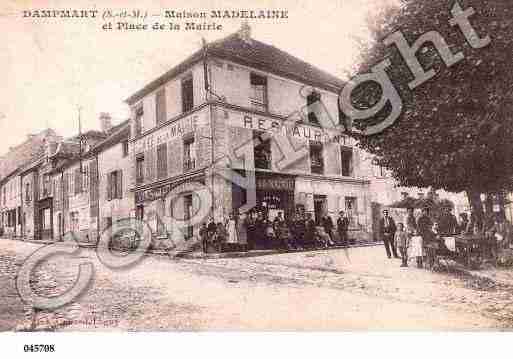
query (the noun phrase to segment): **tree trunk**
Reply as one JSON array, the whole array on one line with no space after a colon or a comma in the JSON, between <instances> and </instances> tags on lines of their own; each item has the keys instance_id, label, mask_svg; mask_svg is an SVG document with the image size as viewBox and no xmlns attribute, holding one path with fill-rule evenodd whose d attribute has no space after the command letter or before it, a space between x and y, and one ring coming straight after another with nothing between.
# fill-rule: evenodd
<instances>
[{"instance_id":1,"label":"tree trunk","mask_svg":"<svg viewBox=\"0 0 513 359\"><path fill-rule=\"evenodd\" d=\"M484 214L483 207L480 196L481 192L472 189L466 191L467 197L471 207L471 215L470 219L471 225L476 226L479 231L482 231L483 227Z\"/></svg>"}]
</instances>

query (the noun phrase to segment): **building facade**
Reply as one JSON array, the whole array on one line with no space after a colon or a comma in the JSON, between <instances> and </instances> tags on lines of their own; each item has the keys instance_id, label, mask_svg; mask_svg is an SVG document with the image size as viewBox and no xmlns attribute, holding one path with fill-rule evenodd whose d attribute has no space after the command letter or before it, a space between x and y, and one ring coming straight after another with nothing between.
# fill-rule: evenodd
<instances>
[{"instance_id":1,"label":"building facade","mask_svg":"<svg viewBox=\"0 0 513 359\"><path fill-rule=\"evenodd\" d=\"M9 175L1 179L0 194L3 235L40 240L58 240L63 238L65 233L72 232L82 241L95 241L104 229L121 216L129 217L133 210L133 199L129 190L130 182L122 183L123 174L129 178L128 141L130 129L128 120L112 127L110 116L102 112L100 116L101 131L92 130L71 138L63 139L51 131L45 131L45 137L31 136L30 140L41 139L33 145L39 148L32 156L26 156L27 147L24 143L24 157L19 159L18 167ZM11 152L3 158L11 158L7 163L13 163ZM1 168L7 168L5 162Z\"/></svg>"},{"instance_id":2,"label":"building facade","mask_svg":"<svg viewBox=\"0 0 513 359\"><path fill-rule=\"evenodd\" d=\"M251 38L247 27L240 32L210 45L194 54L176 67L126 100L132 110L131 154L135 184L133 189L137 216L149 222L154 232L164 235L172 230L165 227L171 217L186 220L203 205L192 189L192 183L207 186L212 193L213 215L217 222L243 207L248 198L247 190L220 174L228 170L246 176L246 171L253 171L256 188L256 201L252 207L266 209L271 218L279 211L289 217L298 211L311 213L318 222L325 213L336 220L340 209L349 214L353 237L368 239L372 230L370 183L361 162L363 154L352 139L340 134L337 100L342 81L280 50ZM185 229L185 239L197 236L197 222ZM244 151L243 156L229 156L236 151Z\"/></svg>"}]
</instances>

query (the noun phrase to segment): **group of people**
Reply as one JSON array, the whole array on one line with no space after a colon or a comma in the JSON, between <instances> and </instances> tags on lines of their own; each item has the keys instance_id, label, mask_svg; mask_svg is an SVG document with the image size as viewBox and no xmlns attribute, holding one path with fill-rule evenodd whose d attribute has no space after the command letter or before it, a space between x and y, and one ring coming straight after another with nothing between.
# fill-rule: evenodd
<instances>
[{"instance_id":1,"label":"group of people","mask_svg":"<svg viewBox=\"0 0 513 359\"><path fill-rule=\"evenodd\" d=\"M420 236L424 247L429 246L436 248L437 253L445 254L450 252L445 243L442 237L460 234L476 233L476 225L473 221L469 219L466 213L461 213L459 222L449 207L444 208L437 221L433 221L428 207L424 207L420 217L416 219L412 208L407 209L407 216L404 222L396 225L392 217L390 217L387 210L383 210L383 217L380 221L380 232L386 251L388 258L402 258L401 267L408 267L408 250L413 236ZM512 243L513 239L513 229L510 224L506 221L503 215L497 214L490 218L485 225L482 232L485 238L498 244L492 247L497 249L509 247ZM423 256L417 256L416 261L419 268L423 267ZM398 249L400 257L396 254Z\"/></svg>"},{"instance_id":2,"label":"group of people","mask_svg":"<svg viewBox=\"0 0 513 359\"><path fill-rule=\"evenodd\" d=\"M338 245L343 246L349 245L348 231L349 227L349 220L343 211L339 211L339 216L336 222L336 227L330 216L326 214L317 223L311 213L302 214L298 212L290 218L285 218L282 212L278 212L275 218L271 221L266 211L250 211L242 217L238 213L231 214L227 220L216 223L213 218L208 219L208 223L203 223L199 231L203 252L206 253L211 246L218 252L227 251L265 249L302 250L304 249L325 248Z\"/></svg>"},{"instance_id":3,"label":"group of people","mask_svg":"<svg viewBox=\"0 0 513 359\"><path fill-rule=\"evenodd\" d=\"M452 213L449 207L443 209L443 211L438 221L434 222L431 217L429 207L424 207L420 217L415 219L413 208L407 209L407 216L404 222L396 225L394 220L389 214L388 210L383 210L383 217L380 221L380 233L383 240L388 258L394 257L402 259L401 267L408 267L408 250L412 237L417 235L422 237L424 246L430 243L436 243L439 251L444 252L449 251L441 237L447 235L452 235L464 232L467 230L469 224L466 215L460 216L461 220L459 223L456 218ZM423 267L422 256L416 258L418 267ZM400 256L396 253L399 249Z\"/></svg>"}]
</instances>

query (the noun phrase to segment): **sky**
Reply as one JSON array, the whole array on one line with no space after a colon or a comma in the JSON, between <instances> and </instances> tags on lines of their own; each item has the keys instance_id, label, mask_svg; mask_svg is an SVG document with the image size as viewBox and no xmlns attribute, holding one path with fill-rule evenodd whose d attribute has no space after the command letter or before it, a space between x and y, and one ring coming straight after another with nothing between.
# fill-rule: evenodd
<instances>
[{"instance_id":1,"label":"sky","mask_svg":"<svg viewBox=\"0 0 513 359\"><path fill-rule=\"evenodd\" d=\"M0 43L0 68L3 76L0 91L0 155L6 153L10 147L21 143L28 135L50 127L66 138L78 132L78 108L81 107L83 129L99 129L99 112L110 112L115 124L129 117L128 106L124 103L125 99L174 66L201 47L201 37L210 42L239 30L242 21L238 19L223 19L217 22L224 27L221 31L107 31L101 29L103 19L23 18L23 10L46 9L91 9L104 10L139 9L150 13L161 12L166 9L184 10L283 9L288 11L288 19L270 20L249 20L253 38L271 44L343 79L359 55L355 38L368 39L366 18L379 11L380 7L396 0L332 0L328 1L280 0L239 1L231 0L104 0L100 2L88 0L61 1L55 0L2 0L0 6L0 32L4 38ZM163 17L156 20L168 23Z\"/></svg>"}]
</instances>

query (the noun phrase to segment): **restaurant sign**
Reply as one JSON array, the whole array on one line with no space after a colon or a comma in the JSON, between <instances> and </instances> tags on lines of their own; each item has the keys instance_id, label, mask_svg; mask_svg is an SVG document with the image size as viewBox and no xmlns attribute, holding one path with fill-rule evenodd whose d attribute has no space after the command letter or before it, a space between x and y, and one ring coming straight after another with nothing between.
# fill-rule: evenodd
<instances>
[{"instance_id":1,"label":"restaurant sign","mask_svg":"<svg viewBox=\"0 0 513 359\"><path fill-rule=\"evenodd\" d=\"M162 143L168 142L176 138L179 138L186 134L196 131L197 127L204 126L207 124L206 111L201 111L194 114L183 118L171 123L156 131L136 141L135 146L135 152L140 153L152 148Z\"/></svg>"},{"instance_id":2,"label":"restaurant sign","mask_svg":"<svg viewBox=\"0 0 513 359\"><path fill-rule=\"evenodd\" d=\"M139 203L147 201L153 201L157 199L165 197L171 190L171 184L166 185L142 191L139 191L135 193L135 199L136 203Z\"/></svg>"},{"instance_id":3,"label":"restaurant sign","mask_svg":"<svg viewBox=\"0 0 513 359\"><path fill-rule=\"evenodd\" d=\"M191 182L197 182L202 184L206 183L204 179L200 178L201 179L190 180L192 179L186 179L176 182L152 188L146 190L136 191L135 194L135 203L141 203L147 201L153 201L162 198L166 197L172 190L188 181Z\"/></svg>"},{"instance_id":4,"label":"restaurant sign","mask_svg":"<svg viewBox=\"0 0 513 359\"><path fill-rule=\"evenodd\" d=\"M233 127L240 127L253 130L277 133L289 137L294 137L302 139L323 142L334 142L343 145L350 145L350 140L347 136L343 135L341 130L334 127L330 128L323 128L316 126L290 121L290 125L284 120L256 115L242 112L229 111L227 123Z\"/></svg>"},{"instance_id":5,"label":"restaurant sign","mask_svg":"<svg viewBox=\"0 0 513 359\"><path fill-rule=\"evenodd\" d=\"M278 176L279 175L261 177L257 175L256 180L256 186L257 190L266 190L289 191L294 191L295 187L295 181L294 177Z\"/></svg>"}]
</instances>

